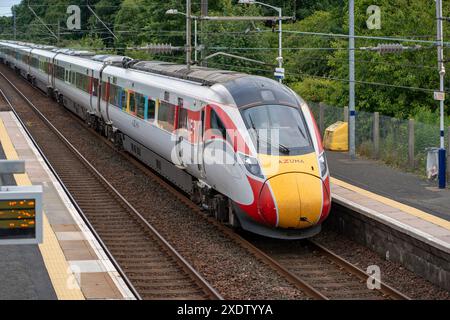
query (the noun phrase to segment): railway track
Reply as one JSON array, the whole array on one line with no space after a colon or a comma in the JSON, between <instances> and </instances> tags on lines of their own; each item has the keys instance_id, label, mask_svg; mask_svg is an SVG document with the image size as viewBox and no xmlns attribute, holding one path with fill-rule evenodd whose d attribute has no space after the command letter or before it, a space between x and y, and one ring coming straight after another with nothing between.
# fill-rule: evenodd
<instances>
[{"instance_id":1,"label":"railway track","mask_svg":"<svg viewBox=\"0 0 450 320\"><path fill-rule=\"evenodd\" d=\"M213 299L223 299L220 295L158 232L96 169L52 124L39 110L4 74L0 72L0 76L9 87L8 93L14 98L9 98L1 88L1 95L7 104L20 120L39 150L72 198L87 222L108 254L130 288L138 299L192 299L196 300Z\"/></svg>"},{"instance_id":2,"label":"railway track","mask_svg":"<svg viewBox=\"0 0 450 320\"><path fill-rule=\"evenodd\" d=\"M218 222L214 218L206 216L197 205L190 200L185 194L127 153L120 151L121 155L184 204L216 227L229 238L249 252L258 260L264 263L290 282L294 286L308 295L311 299L353 299L357 298L376 299L409 299L405 295L382 283L380 290L367 290L366 282L368 275L351 264L318 244L311 241L294 242L297 244L301 243L303 247L287 251L286 246L287 242L282 242L284 246L276 245L276 241L265 238L257 240L252 236L247 240L229 228ZM88 129L111 148L115 147L93 130ZM77 116L71 114L72 118L87 127ZM92 205L92 198L87 200L86 205Z\"/></svg>"},{"instance_id":3,"label":"railway track","mask_svg":"<svg viewBox=\"0 0 450 320\"><path fill-rule=\"evenodd\" d=\"M369 289L367 286L368 274L346 260L332 252L323 246L312 240L293 241L288 244L284 241L262 239L249 235L249 239L254 245L267 254L292 273L305 280L306 283L322 295L322 299L342 300L347 299L384 300L410 300L407 296L398 291L381 281L379 283L378 289ZM373 279L370 279L371 284L375 284Z\"/></svg>"}]
</instances>

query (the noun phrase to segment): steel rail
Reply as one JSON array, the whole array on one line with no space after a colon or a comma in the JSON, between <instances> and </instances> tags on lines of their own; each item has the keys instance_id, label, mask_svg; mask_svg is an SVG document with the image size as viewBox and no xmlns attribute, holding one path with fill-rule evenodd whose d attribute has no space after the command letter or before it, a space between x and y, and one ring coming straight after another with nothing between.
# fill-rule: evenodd
<instances>
[{"instance_id":1,"label":"steel rail","mask_svg":"<svg viewBox=\"0 0 450 320\"><path fill-rule=\"evenodd\" d=\"M318 251L336 264L340 266L350 273L358 278L363 281L367 280L369 276L366 272L362 270L347 260L336 254L322 245L311 239L308 240L308 241L312 247ZM388 285L380 280L379 282L380 288L375 290L382 292L385 296L389 297L395 300L410 300L412 299L392 287Z\"/></svg>"}]
</instances>

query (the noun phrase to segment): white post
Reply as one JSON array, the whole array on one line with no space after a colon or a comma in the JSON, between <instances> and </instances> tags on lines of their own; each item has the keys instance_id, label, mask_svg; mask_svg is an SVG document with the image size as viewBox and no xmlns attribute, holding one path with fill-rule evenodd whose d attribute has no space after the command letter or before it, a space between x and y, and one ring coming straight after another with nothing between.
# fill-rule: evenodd
<instances>
[{"instance_id":1,"label":"white post","mask_svg":"<svg viewBox=\"0 0 450 320\"><path fill-rule=\"evenodd\" d=\"M355 36L354 23L354 0L349 0L349 113L350 111L349 120L349 154L352 159L356 156L355 139L355 118L356 114L355 109L355 41L354 34Z\"/></svg>"},{"instance_id":2,"label":"white post","mask_svg":"<svg viewBox=\"0 0 450 320\"><path fill-rule=\"evenodd\" d=\"M282 46L282 9L280 8L278 9L279 17L279 49L278 60L279 68L282 68L283 66ZM282 83L282 79L280 77L279 82Z\"/></svg>"},{"instance_id":3,"label":"white post","mask_svg":"<svg viewBox=\"0 0 450 320\"><path fill-rule=\"evenodd\" d=\"M191 40L191 0L186 0L186 61L187 69L190 70L191 64L191 53L192 49Z\"/></svg>"},{"instance_id":4,"label":"white post","mask_svg":"<svg viewBox=\"0 0 450 320\"><path fill-rule=\"evenodd\" d=\"M194 44L195 48L194 55L195 63L197 63L198 59L198 28L197 23L198 25L198 19L195 19L194 22Z\"/></svg>"}]
</instances>

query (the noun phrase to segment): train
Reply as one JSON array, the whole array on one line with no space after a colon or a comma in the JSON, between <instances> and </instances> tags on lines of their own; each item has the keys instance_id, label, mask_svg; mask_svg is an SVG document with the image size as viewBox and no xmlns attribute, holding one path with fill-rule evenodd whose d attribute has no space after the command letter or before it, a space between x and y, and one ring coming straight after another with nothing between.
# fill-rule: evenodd
<instances>
[{"instance_id":1,"label":"train","mask_svg":"<svg viewBox=\"0 0 450 320\"><path fill-rule=\"evenodd\" d=\"M311 111L306 102L290 88L272 79L234 71L156 61L141 61L118 55L103 54L0 39L0 61L14 69L34 86L46 93L112 142L118 148L131 154L190 196L204 210L226 225L268 237L283 239L299 239L312 237L320 232L322 224L329 214L331 206L330 175L320 133Z\"/></svg>"}]
</instances>

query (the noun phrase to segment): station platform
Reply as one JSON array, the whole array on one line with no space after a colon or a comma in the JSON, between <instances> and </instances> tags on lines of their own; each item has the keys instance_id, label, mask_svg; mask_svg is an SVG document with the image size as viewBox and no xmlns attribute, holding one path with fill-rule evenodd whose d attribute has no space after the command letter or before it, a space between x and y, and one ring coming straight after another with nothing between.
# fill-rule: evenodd
<instances>
[{"instance_id":1,"label":"station platform","mask_svg":"<svg viewBox=\"0 0 450 320\"><path fill-rule=\"evenodd\" d=\"M331 174L331 186L333 203L350 210L345 216L340 217L337 223L340 230L363 243L369 247L390 259L402 263L406 267L445 289L450 290L450 189L440 190L434 185L412 174L402 172L376 161L363 159L351 160L347 153L332 152L326 151Z\"/></svg>"},{"instance_id":2,"label":"station platform","mask_svg":"<svg viewBox=\"0 0 450 320\"><path fill-rule=\"evenodd\" d=\"M36 245L2 245L0 239L0 299L16 299L20 300L37 299L53 300L116 299L134 299L133 295L86 224L70 201L66 193L41 156L12 112L0 112L0 159L25 160L26 174L2 175L1 180L2 185L41 185L43 189L43 243Z\"/></svg>"}]
</instances>

